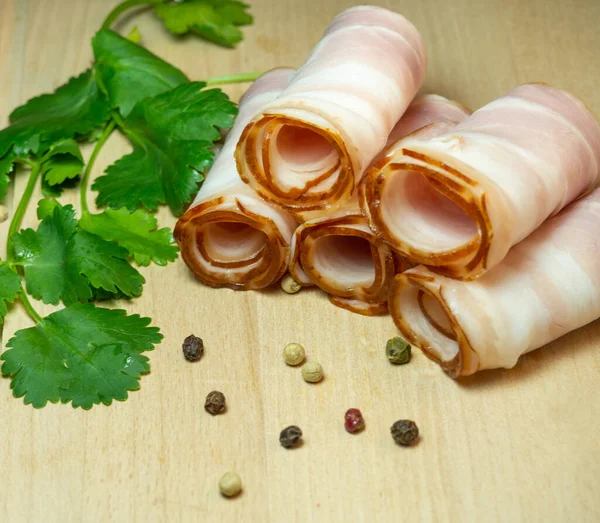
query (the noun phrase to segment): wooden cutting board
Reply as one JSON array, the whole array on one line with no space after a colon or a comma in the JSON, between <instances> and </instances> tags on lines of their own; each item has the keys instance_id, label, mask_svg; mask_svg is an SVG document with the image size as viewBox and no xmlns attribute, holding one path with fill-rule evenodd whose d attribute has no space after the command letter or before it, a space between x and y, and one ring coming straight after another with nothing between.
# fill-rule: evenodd
<instances>
[{"instance_id":1,"label":"wooden cutting board","mask_svg":"<svg viewBox=\"0 0 600 523\"><path fill-rule=\"evenodd\" d=\"M123 307L153 318L166 337L151 357L152 372L127 402L85 411L55 404L38 411L11 396L8 380L0 380L0 471L0 522L298 521L589 522L600 520L600 327L599 321L521 359L515 369L486 372L456 383L417 351L410 366L393 367L384 356L384 342L396 332L390 318L364 318L333 307L321 293L311 289L290 297L277 290L241 293L208 289L195 281L180 260L166 267L142 270L148 280L142 297ZM437 92L476 109L521 82L544 81L575 93L600 114L600 3L596 0L400 0L380 2L405 14L423 32L431 59L424 91ZM0 119L3 126L11 109L33 96L51 90L90 65L90 39L115 1L111 0L0 0ZM180 67L193 79L302 63L332 17L353 0L255 0L255 25L245 30L245 41L235 50L227 50L193 39L171 39L149 13L125 20L118 28L123 34L138 24L146 47ZM281 348L290 341L303 342L310 357L322 362L327 378L316 386L304 383L298 370L283 365ZM423 437L417 448L397 448L388 429L399 417L416 419ZM237 470L244 482L243 495L231 501L221 497L216 486L220 475L229 470ZM202 361L191 365L182 358L181 342L191 332L204 338L206 351ZM211 417L203 411L204 396L212 389L223 390L230 404L226 416ZM288 452L278 444L279 430L297 423L305 433L304 447ZM361 408L368 426L364 433L351 437L343 429L343 414L348 407ZM124 141L115 135L103 152L94 176L128 150ZM31 323L18 306L9 316L2 340ZM161 211L161 224L173 226L174 218ZM24 225L36 224L32 205ZM227 90L236 98L244 91L242 85ZM17 177L16 193L23 191L24 175ZM8 224L0 225L3 247Z\"/></svg>"}]
</instances>

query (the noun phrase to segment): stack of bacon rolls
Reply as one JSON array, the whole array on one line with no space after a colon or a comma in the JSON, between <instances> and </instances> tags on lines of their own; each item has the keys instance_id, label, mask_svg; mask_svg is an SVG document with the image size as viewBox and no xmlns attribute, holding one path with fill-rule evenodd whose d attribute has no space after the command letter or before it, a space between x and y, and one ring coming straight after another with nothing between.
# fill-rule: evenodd
<instances>
[{"instance_id":1,"label":"stack of bacon rolls","mask_svg":"<svg viewBox=\"0 0 600 523\"><path fill-rule=\"evenodd\" d=\"M419 346L453 378L483 369L513 366L522 355L600 317L600 190L594 190L600 181L600 126L583 103L567 93L542 84L523 84L473 113L461 105L434 94L416 96L425 78L427 60L423 41L417 29L401 15L382 8L361 6L343 11L331 23L319 43L299 70L277 69L262 75L241 99L238 118L194 202L176 224L175 236L187 265L204 284L244 290L259 289L274 284L288 271L299 284L319 286L336 305L364 315L390 314L404 337Z\"/></svg>"}]
</instances>

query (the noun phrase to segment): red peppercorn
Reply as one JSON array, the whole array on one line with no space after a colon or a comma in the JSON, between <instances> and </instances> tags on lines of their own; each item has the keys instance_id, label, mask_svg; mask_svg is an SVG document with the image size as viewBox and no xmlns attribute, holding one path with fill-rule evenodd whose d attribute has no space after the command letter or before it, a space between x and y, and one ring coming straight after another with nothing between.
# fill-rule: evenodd
<instances>
[{"instance_id":1,"label":"red peppercorn","mask_svg":"<svg viewBox=\"0 0 600 523\"><path fill-rule=\"evenodd\" d=\"M365 428L365 422L361 412L358 409L352 408L347 410L345 414L345 427L346 431L352 434L360 431Z\"/></svg>"}]
</instances>

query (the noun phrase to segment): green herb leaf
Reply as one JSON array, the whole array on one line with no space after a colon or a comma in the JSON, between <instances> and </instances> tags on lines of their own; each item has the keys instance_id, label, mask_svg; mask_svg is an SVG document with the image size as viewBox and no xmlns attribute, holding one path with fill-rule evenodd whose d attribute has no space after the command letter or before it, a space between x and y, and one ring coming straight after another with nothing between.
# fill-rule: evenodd
<instances>
[{"instance_id":1,"label":"green herb leaf","mask_svg":"<svg viewBox=\"0 0 600 523\"><path fill-rule=\"evenodd\" d=\"M58 304L60 299L67 305L79 301L89 301L93 295L91 287L100 288L112 293L120 291L129 297L141 294L144 278L126 260L128 254L126 250L113 242L107 242L98 236L82 230L78 230L78 224L74 217L74 208L70 206L55 206L51 214L44 217L37 231L26 229L12 237L12 241L15 263L23 266L26 279L27 291L34 297L47 303ZM40 214L48 212L44 208Z\"/></svg>"},{"instance_id":2,"label":"green herb leaf","mask_svg":"<svg viewBox=\"0 0 600 523\"><path fill-rule=\"evenodd\" d=\"M12 302L17 298L21 288L21 278L7 266L0 263L0 324L1 326L8 311L7 304Z\"/></svg>"},{"instance_id":3,"label":"green herb leaf","mask_svg":"<svg viewBox=\"0 0 600 523\"><path fill-rule=\"evenodd\" d=\"M44 156L42 167L42 175L47 183L52 186L58 185L64 182L68 179L72 179L81 174L84 163L78 144L73 140L65 140L56 143L51 146Z\"/></svg>"},{"instance_id":4,"label":"green herb leaf","mask_svg":"<svg viewBox=\"0 0 600 523\"><path fill-rule=\"evenodd\" d=\"M165 265L170 261L174 261L177 257L178 249L176 245L172 245L173 241L170 229L164 228L157 230L157 220L153 215L141 209L131 212L124 208L116 210L109 209L100 214L84 213L80 221L80 227L109 241L114 241L129 251L138 265L147 266L152 261L159 265Z\"/></svg>"},{"instance_id":5,"label":"green herb leaf","mask_svg":"<svg viewBox=\"0 0 600 523\"><path fill-rule=\"evenodd\" d=\"M52 198L41 199L38 203L37 214L38 219L41 220L53 214L55 208L62 206L56 199Z\"/></svg>"},{"instance_id":6,"label":"green herb leaf","mask_svg":"<svg viewBox=\"0 0 600 523\"><path fill-rule=\"evenodd\" d=\"M8 350L1 355L3 376L12 377L11 386L15 397L24 397L24 402L37 408L42 407L49 401L53 403L71 401L73 406L88 409L101 402L109 406L114 399L122 401L128 398L128 391L138 389L141 375L149 371L148 358L141 354L152 349L163 339L157 327L149 327L150 319L135 315L127 316L125 311L98 308L90 304L75 304L47 316L35 327L18 331L7 343Z\"/></svg>"},{"instance_id":7,"label":"green herb leaf","mask_svg":"<svg viewBox=\"0 0 600 523\"><path fill-rule=\"evenodd\" d=\"M135 210L140 205L149 210L154 210L162 203L167 203L175 215L180 215L198 189L198 185L202 178L201 172L212 164L213 154L210 149L213 143L221 138L219 128L230 128L237 111L236 107L223 92L217 89L201 90L206 85L200 81L178 86L170 91L138 103L131 114L125 121L125 131L133 144L134 152L121 159L107 169L106 174L95 181L93 188L99 191L97 201L98 205Z\"/></svg>"},{"instance_id":8,"label":"green herb leaf","mask_svg":"<svg viewBox=\"0 0 600 523\"><path fill-rule=\"evenodd\" d=\"M250 25L253 20L252 16L246 11L250 5L234 0L188 0L183 2L159 4L155 8L157 14L163 21L167 29L174 34L180 35L192 32L214 43L232 48L243 39L243 34L236 26Z\"/></svg>"},{"instance_id":9,"label":"green herb leaf","mask_svg":"<svg viewBox=\"0 0 600 523\"><path fill-rule=\"evenodd\" d=\"M85 135L101 125L108 119L110 109L107 99L98 88L92 71L87 71L58 88L53 94L46 94L32 99L17 109L10 115L11 125L0 132L0 178L12 169L12 161L17 158L25 159L32 155L38 156L45 152L49 147L59 141ZM0 181L0 187L7 181Z\"/></svg>"},{"instance_id":10,"label":"green herb leaf","mask_svg":"<svg viewBox=\"0 0 600 523\"><path fill-rule=\"evenodd\" d=\"M92 42L96 62L95 66L99 82L108 96L113 107L120 109L123 116L129 115L136 103L145 98L157 95L181 84L189 82L187 77L178 69L159 58L149 51L110 30L102 30L97 33Z\"/></svg>"}]
</instances>

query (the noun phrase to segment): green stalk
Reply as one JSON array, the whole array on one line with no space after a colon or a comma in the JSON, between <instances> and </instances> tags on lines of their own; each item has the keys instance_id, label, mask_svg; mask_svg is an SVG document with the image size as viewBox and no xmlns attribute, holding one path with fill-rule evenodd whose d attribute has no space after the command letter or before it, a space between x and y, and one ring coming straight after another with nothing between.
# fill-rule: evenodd
<instances>
[{"instance_id":1,"label":"green stalk","mask_svg":"<svg viewBox=\"0 0 600 523\"><path fill-rule=\"evenodd\" d=\"M112 119L107 125L96 143L89 160L83 172L80 187L80 202L83 214L89 212L87 201L87 191L90 175L98 155L101 149L109 137L116 126L116 122Z\"/></svg>"},{"instance_id":2,"label":"green stalk","mask_svg":"<svg viewBox=\"0 0 600 523\"><path fill-rule=\"evenodd\" d=\"M43 322L42 317L36 312L31 303L26 292L22 286L20 295L20 299L23 306L32 319L38 324Z\"/></svg>"},{"instance_id":3,"label":"green stalk","mask_svg":"<svg viewBox=\"0 0 600 523\"><path fill-rule=\"evenodd\" d=\"M167 0L126 0L115 7L109 14L102 25L102 29L109 29L116 20L125 12L135 7L144 5L151 6L157 5L165 2Z\"/></svg>"},{"instance_id":4,"label":"green stalk","mask_svg":"<svg viewBox=\"0 0 600 523\"><path fill-rule=\"evenodd\" d=\"M253 82L264 73L260 72L252 72L250 73L244 73L229 75L222 76L210 78L204 81L208 86L228 84L234 83Z\"/></svg>"},{"instance_id":5,"label":"green stalk","mask_svg":"<svg viewBox=\"0 0 600 523\"><path fill-rule=\"evenodd\" d=\"M7 239L7 259L11 262L12 256L10 248L10 241L12 236L18 231L36 185L41 169L41 162L32 162L31 165L32 166L28 182L20 201L11 221L8 232Z\"/></svg>"},{"instance_id":6,"label":"green stalk","mask_svg":"<svg viewBox=\"0 0 600 523\"><path fill-rule=\"evenodd\" d=\"M25 213L31 198L41 171L41 162L35 161L33 162L26 162L31 166L31 170L27 184L11 221L7 237L7 260L13 271L17 272L11 262L13 257L10 243L13 236L19 230ZM21 302L28 313L36 323L41 323L42 319L34 309L25 291L22 287L20 295Z\"/></svg>"}]
</instances>

